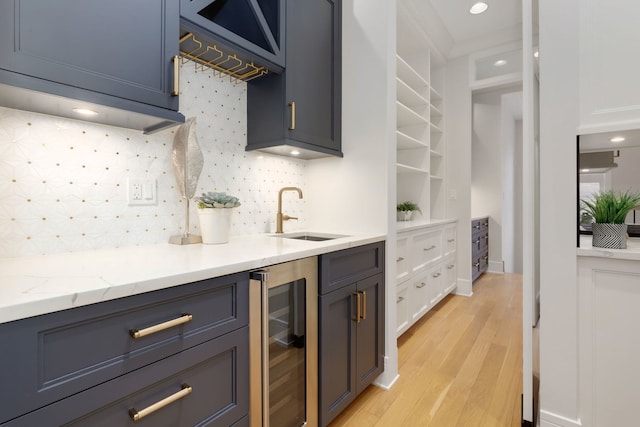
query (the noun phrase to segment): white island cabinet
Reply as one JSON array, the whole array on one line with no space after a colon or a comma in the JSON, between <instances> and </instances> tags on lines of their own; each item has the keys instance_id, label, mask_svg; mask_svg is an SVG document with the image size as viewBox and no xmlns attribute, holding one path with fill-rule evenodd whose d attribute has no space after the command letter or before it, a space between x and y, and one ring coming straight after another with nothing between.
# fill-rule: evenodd
<instances>
[{"instance_id":1,"label":"white island cabinet","mask_svg":"<svg viewBox=\"0 0 640 427\"><path fill-rule=\"evenodd\" d=\"M584 426L626 426L637 425L637 403L640 398L640 367L638 363L640 352L640 323L637 318L640 311L640 242L631 239L628 250L615 250L593 249L588 246L588 239L583 239L582 247L578 251L578 337L579 399L582 412L580 417Z\"/></svg>"}]
</instances>

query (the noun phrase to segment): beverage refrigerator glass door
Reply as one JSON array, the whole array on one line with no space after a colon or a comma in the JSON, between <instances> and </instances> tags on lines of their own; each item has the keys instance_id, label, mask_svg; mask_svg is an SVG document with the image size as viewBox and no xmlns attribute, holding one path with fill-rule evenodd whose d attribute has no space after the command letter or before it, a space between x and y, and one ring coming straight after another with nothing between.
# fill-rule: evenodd
<instances>
[{"instance_id":1,"label":"beverage refrigerator glass door","mask_svg":"<svg viewBox=\"0 0 640 427\"><path fill-rule=\"evenodd\" d=\"M317 320L317 257L311 257L265 268L251 273L250 294L250 418L252 427L295 427L307 425L317 425Z\"/></svg>"}]
</instances>

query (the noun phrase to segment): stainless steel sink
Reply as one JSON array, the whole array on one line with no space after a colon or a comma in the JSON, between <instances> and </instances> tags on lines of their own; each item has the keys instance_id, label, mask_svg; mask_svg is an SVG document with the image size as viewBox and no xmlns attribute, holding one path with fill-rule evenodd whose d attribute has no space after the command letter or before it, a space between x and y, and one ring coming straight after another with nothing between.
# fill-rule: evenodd
<instances>
[{"instance_id":1,"label":"stainless steel sink","mask_svg":"<svg viewBox=\"0 0 640 427\"><path fill-rule=\"evenodd\" d=\"M345 235L339 235L323 233L309 232L293 232L291 233L274 234L273 237L299 240L316 241L323 241L330 240L343 237L349 237Z\"/></svg>"}]
</instances>

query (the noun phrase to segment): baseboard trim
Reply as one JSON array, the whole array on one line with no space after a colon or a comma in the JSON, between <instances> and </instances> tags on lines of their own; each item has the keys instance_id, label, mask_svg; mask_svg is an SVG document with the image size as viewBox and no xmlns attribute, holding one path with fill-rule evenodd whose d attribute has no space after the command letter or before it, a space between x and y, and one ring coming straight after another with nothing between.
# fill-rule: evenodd
<instances>
[{"instance_id":1,"label":"baseboard trim","mask_svg":"<svg viewBox=\"0 0 640 427\"><path fill-rule=\"evenodd\" d=\"M463 279L458 278L456 287L453 293L457 295L468 296L473 296L472 283L470 280Z\"/></svg>"},{"instance_id":2,"label":"baseboard trim","mask_svg":"<svg viewBox=\"0 0 640 427\"><path fill-rule=\"evenodd\" d=\"M487 271L491 273L504 274L505 269L504 268L504 261L493 261L489 260L488 265L488 269Z\"/></svg>"},{"instance_id":3,"label":"baseboard trim","mask_svg":"<svg viewBox=\"0 0 640 427\"><path fill-rule=\"evenodd\" d=\"M576 420L561 416L544 410L540 410L540 427L581 427L582 425L580 418Z\"/></svg>"},{"instance_id":4,"label":"baseboard trim","mask_svg":"<svg viewBox=\"0 0 640 427\"><path fill-rule=\"evenodd\" d=\"M392 370L389 365L390 365L390 357L385 356L383 361L385 370L373 381L374 385L388 391L390 390L399 377L397 370L397 366Z\"/></svg>"}]
</instances>

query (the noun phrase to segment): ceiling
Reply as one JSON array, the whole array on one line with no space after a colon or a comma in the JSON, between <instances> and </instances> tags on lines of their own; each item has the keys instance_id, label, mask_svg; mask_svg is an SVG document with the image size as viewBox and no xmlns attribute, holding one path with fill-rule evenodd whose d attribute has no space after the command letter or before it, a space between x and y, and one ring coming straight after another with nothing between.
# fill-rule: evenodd
<instances>
[{"instance_id":1,"label":"ceiling","mask_svg":"<svg viewBox=\"0 0 640 427\"><path fill-rule=\"evenodd\" d=\"M456 53L460 54L475 50L479 47L479 44L494 45L517 40L521 37L522 7L522 0L484 0L489 6L488 10L478 15L469 14L469 8L477 0L428 0L446 28L453 41Z\"/></svg>"}]
</instances>

